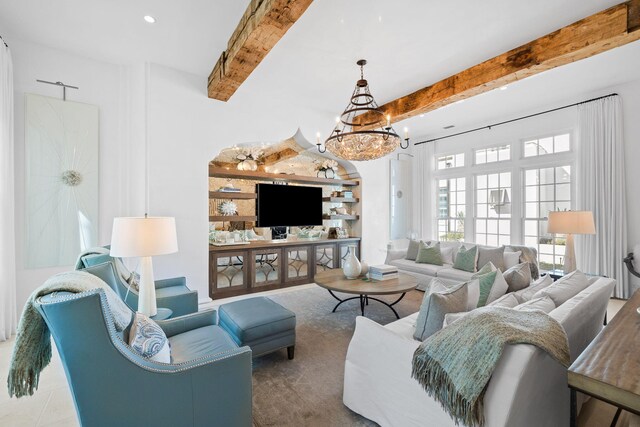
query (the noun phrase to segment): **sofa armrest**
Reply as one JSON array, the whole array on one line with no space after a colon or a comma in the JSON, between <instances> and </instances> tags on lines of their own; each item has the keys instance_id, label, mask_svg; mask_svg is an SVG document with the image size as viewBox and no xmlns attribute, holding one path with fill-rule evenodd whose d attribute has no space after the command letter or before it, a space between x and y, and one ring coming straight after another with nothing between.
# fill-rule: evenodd
<instances>
[{"instance_id":1,"label":"sofa armrest","mask_svg":"<svg viewBox=\"0 0 640 427\"><path fill-rule=\"evenodd\" d=\"M155 283L155 288L157 289L175 286L186 286L186 278L184 277L174 277L176 278L171 278L156 280Z\"/></svg>"},{"instance_id":2,"label":"sofa armrest","mask_svg":"<svg viewBox=\"0 0 640 427\"><path fill-rule=\"evenodd\" d=\"M159 320L155 322L163 329L168 338L194 329L196 329L207 326L216 325L217 323L217 313L215 309L211 309L166 320Z\"/></svg>"},{"instance_id":3,"label":"sofa armrest","mask_svg":"<svg viewBox=\"0 0 640 427\"><path fill-rule=\"evenodd\" d=\"M387 249L387 254L385 260L385 264L389 264L391 261L405 258L407 253L407 249L401 250L403 249Z\"/></svg>"}]
</instances>

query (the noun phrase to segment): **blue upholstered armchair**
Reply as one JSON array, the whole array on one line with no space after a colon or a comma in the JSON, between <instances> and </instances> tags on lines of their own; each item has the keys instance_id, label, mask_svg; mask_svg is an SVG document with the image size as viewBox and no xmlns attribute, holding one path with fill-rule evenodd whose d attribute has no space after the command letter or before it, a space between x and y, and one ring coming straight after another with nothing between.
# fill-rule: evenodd
<instances>
[{"instance_id":1,"label":"blue upholstered armchair","mask_svg":"<svg viewBox=\"0 0 640 427\"><path fill-rule=\"evenodd\" d=\"M173 313L172 317L193 313L198 311L198 300L197 291L192 291L186 285L186 280L183 276L174 278L164 279L155 281L157 306L171 309ZM122 279L119 274L116 274L115 283L108 283L133 311L137 310L139 296L137 291ZM116 259L107 254L93 254L81 257L76 269L85 269L107 262L111 262L118 271L115 265Z\"/></svg>"},{"instance_id":2,"label":"blue upholstered armchair","mask_svg":"<svg viewBox=\"0 0 640 427\"><path fill-rule=\"evenodd\" d=\"M63 364L81 426L250 426L252 422L252 357L250 347L240 347L217 325L215 309L158 322L171 342L171 364L165 364L144 359L127 345L128 329L120 333L115 330L112 316L103 290L98 289L78 294L63 292L52 293L36 300L36 307L45 320L54 339Z\"/></svg>"}]
</instances>

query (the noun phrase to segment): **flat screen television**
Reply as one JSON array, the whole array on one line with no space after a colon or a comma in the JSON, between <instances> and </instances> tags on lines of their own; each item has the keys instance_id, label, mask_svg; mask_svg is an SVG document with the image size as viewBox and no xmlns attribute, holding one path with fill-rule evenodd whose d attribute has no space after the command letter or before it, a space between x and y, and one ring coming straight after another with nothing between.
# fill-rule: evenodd
<instances>
[{"instance_id":1,"label":"flat screen television","mask_svg":"<svg viewBox=\"0 0 640 427\"><path fill-rule=\"evenodd\" d=\"M311 226L322 225L322 188L316 187L282 185L261 183L256 185L257 198L256 205L257 227Z\"/></svg>"}]
</instances>

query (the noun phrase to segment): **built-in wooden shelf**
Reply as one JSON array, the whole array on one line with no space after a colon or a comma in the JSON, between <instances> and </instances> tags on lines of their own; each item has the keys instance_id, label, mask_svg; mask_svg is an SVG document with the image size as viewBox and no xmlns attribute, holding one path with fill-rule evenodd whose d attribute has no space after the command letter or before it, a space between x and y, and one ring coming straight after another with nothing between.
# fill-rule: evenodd
<instances>
[{"instance_id":1,"label":"built-in wooden shelf","mask_svg":"<svg viewBox=\"0 0 640 427\"><path fill-rule=\"evenodd\" d=\"M323 178L307 176L280 174L276 174L259 171L242 171L235 169L231 169L221 168L213 166L209 166L209 177L261 180L277 181L301 183L320 185L351 186L358 186L360 181L354 180L348 180Z\"/></svg>"},{"instance_id":2,"label":"built-in wooden shelf","mask_svg":"<svg viewBox=\"0 0 640 427\"><path fill-rule=\"evenodd\" d=\"M337 214L333 215L323 215L323 219L326 220L357 220L359 219L359 215L342 215Z\"/></svg>"},{"instance_id":3,"label":"built-in wooden shelf","mask_svg":"<svg viewBox=\"0 0 640 427\"><path fill-rule=\"evenodd\" d=\"M220 199L256 199L257 196L256 193L236 192L209 191L209 198Z\"/></svg>"},{"instance_id":4,"label":"built-in wooden shelf","mask_svg":"<svg viewBox=\"0 0 640 427\"><path fill-rule=\"evenodd\" d=\"M254 216L241 216L237 215L225 216L220 215L216 216L209 216L209 221L214 222L242 221L247 222L256 221L258 217Z\"/></svg>"},{"instance_id":5,"label":"built-in wooden shelf","mask_svg":"<svg viewBox=\"0 0 640 427\"><path fill-rule=\"evenodd\" d=\"M358 203L360 199L356 198L335 197L323 197L322 201L326 202L335 203Z\"/></svg>"}]
</instances>

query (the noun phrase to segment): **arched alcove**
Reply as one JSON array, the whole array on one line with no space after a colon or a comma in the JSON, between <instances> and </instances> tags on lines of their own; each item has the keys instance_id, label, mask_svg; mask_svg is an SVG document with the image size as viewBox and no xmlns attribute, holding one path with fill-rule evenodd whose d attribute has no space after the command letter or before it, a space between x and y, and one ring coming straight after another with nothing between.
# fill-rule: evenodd
<instances>
[{"instance_id":1,"label":"arched alcove","mask_svg":"<svg viewBox=\"0 0 640 427\"><path fill-rule=\"evenodd\" d=\"M224 148L209 164L210 297L217 298L312 282L315 271L323 269L340 268L350 244L355 244L358 255L361 230L361 177L352 163L335 159L320 153L298 132L290 138L274 143L247 143ZM256 227L257 184L274 184L322 188L322 225L302 227L287 227L286 241L273 239L281 229ZM306 207L295 199L277 200L282 210L302 210Z\"/></svg>"}]
</instances>

